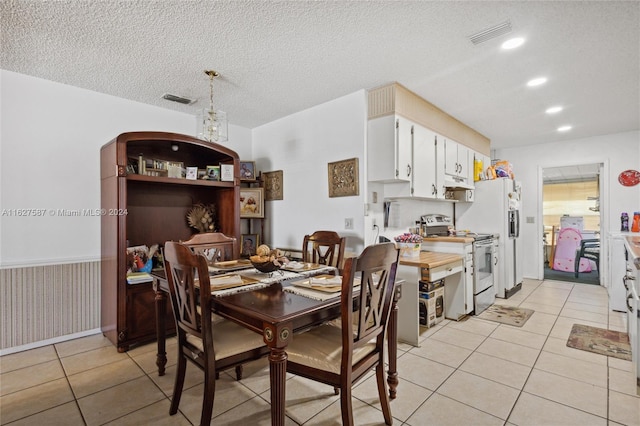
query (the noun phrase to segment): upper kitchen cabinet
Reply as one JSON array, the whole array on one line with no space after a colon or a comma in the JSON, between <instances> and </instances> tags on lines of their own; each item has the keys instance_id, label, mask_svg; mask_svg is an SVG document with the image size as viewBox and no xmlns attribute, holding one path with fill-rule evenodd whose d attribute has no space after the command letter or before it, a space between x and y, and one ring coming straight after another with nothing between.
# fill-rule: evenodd
<instances>
[{"instance_id":1,"label":"upper kitchen cabinet","mask_svg":"<svg viewBox=\"0 0 640 426\"><path fill-rule=\"evenodd\" d=\"M490 155L490 140L474 130L397 83L369 90L368 95L368 142L367 146L368 166L368 181L393 183L402 182L401 186L385 185L385 197L395 196L400 197L409 196L431 198L444 198L444 186L463 187L473 185L473 160L475 153ZM455 160L452 153L453 149L447 150L444 146L446 139L455 145ZM452 155L451 160L447 160L446 155Z\"/></svg>"},{"instance_id":2,"label":"upper kitchen cabinet","mask_svg":"<svg viewBox=\"0 0 640 426\"><path fill-rule=\"evenodd\" d=\"M410 182L412 174L412 133L413 123L406 119L395 114L381 117L368 121L368 181L385 182Z\"/></svg>"}]
</instances>

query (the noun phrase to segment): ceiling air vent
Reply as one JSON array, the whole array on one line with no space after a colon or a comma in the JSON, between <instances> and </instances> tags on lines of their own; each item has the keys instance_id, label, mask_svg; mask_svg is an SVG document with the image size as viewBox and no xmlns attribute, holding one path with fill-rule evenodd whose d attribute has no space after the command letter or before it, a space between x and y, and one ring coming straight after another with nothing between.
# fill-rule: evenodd
<instances>
[{"instance_id":1,"label":"ceiling air vent","mask_svg":"<svg viewBox=\"0 0 640 426\"><path fill-rule=\"evenodd\" d=\"M171 94L167 93L165 93L162 97L163 99L187 105L192 104L197 101L195 99L191 99Z\"/></svg>"},{"instance_id":2,"label":"ceiling air vent","mask_svg":"<svg viewBox=\"0 0 640 426\"><path fill-rule=\"evenodd\" d=\"M479 44L494 38L508 33L512 31L512 29L510 21L505 21L505 22L489 28L483 30L473 35L469 36L470 41L475 45Z\"/></svg>"}]
</instances>

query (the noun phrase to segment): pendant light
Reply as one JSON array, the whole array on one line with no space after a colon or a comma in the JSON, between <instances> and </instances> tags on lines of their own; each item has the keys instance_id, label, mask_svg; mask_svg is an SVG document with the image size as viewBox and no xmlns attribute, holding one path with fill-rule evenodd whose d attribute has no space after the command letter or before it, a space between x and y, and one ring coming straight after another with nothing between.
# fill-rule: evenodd
<instances>
[{"instance_id":1,"label":"pendant light","mask_svg":"<svg viewBox=\"0 0 640 426\"><path fill-rule=\"evenodd\" d=\"M198 116L198 138L216 143L227 141L228 137L227 132L227 122L226 113L223 111L215 110L213 100L213 84L215 77L219 77L219 73L213 70L204 70L205 74L210 78L210 99L209 107L201 110Z\"/></svg>"}]
</instances>

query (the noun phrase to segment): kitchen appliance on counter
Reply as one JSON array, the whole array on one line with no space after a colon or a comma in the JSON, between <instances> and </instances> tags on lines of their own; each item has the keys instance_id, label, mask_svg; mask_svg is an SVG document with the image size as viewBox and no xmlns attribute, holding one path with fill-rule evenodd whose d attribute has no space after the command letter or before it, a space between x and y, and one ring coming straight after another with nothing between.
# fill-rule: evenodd
<instances>
[{"instance_id":1,"label":"kitchen appliance on counter","mask_svg":"<svg viewBox=\"0 0 640 426\"><path fill-rule=\"evenodd\" d=\"M453 226L453 223L450 217L445 215L439 214L428 214L421 216L420 227L421 234L423 237L434 236L449 236L449 228Z\"/></svg>"},{"instance_id":2,"label":"kitchen appliance on counter","mask_svg":"<svg viewBox=\"0 0 640 426\"><path fill-rule=\"evenodd\" d=\"M456 214L456 228L461 229L470 229L479 232L499 235L498 252L498 263L494 282L497 297L508 298L522 288L522 242L520 236L520 192L519 187L513 179L500 178L493 180L478 181L475 185L475 201L471 203L459 203L454 206Z\"/></svg>"}]
</instances>

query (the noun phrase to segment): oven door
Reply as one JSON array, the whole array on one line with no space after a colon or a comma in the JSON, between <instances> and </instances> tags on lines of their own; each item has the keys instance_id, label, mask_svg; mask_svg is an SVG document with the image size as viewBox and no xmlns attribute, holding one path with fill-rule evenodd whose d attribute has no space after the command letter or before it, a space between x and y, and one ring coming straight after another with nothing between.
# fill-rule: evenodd
<instances>
[{"instance_id":1,"label":"oven door","mask_svg":"<svg viewBox=\"0 0 640 426\"><path fill-rule=\"evenodd\" d=\"M474 295L482 292L493 285L494 266L493 257L493 239L486 239L488 240L476 241L473 245L473 262L474 284Z\"/></svg>"}]
</instances>

